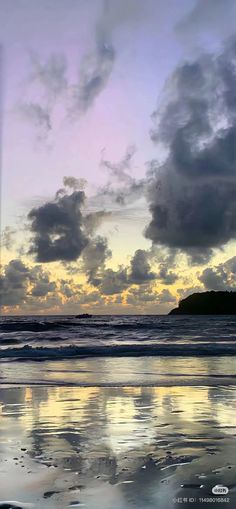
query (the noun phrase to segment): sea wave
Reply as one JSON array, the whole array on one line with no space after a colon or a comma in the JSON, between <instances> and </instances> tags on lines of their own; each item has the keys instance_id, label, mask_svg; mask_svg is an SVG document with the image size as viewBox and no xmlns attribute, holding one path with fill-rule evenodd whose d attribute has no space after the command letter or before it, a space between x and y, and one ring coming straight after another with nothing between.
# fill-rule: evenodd
<instances>
[{"instance_id":1,"label":"sea wave","mask_svg":"<svg viewBox=\"0 0 236 509\"><path fill-rule=\"evenodd\" d=\"M96 346L86 346L48 347L37 347L27 346L16 348L8 348L0 350L0 359L10 359L34 360L38 361L43 360L53 360L86 357L121 357L125 356L129 357L150 356L179 356L183 357L200 356L229 356L236 355L236 344L227 343L217 344L208 344L204 343L195 345L193 344L186 345L176 344L163 344L154 345L130 345Z\"/></svg>"}]
</instances>

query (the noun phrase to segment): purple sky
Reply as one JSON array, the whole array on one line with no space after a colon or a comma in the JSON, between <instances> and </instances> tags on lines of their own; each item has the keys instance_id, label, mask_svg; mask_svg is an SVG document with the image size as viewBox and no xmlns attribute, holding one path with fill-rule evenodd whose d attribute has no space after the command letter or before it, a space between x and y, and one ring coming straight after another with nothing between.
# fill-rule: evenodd
<instances>
[{"instance_id":1,"label":"purple sky","mask_svg":"<svg viewBox=\"0 0 236 509\"><path fill-rule=\"evenodd\" d=\"M4 232L14 230L14 242L4 250L4 260L6 264L19 256L19 248L24 265L34 266L36 260L23 244L30 242L30 234L27 228L27 215L32 208L54 200L55 193L62 187L64 175L86 179L87 212L94 210L93 197L108 184L116 188L119 184L100 161L105 160L117 165L123 160L129 147L135 147L129 170L130 174L135 181L146 178L148 162L155 160L163 161L167 154L163 146L154 143L149 134L154 125L151 116L161 102L171 75L183 61L196 59L204 51L216 51L226 36L235 33L234 13L236 4L230 0L145 0L112 0L108 1L92 0L2 0L0 7L0 40L3 49L4 61L2 81L4 90L2 185L2 228ZM149 206L144 197L122 205L108 203L103 206L113 214L101 224L98 234L105 236L112 253L107 265L116 271L119 264L127 265L137 249L148 250L152 249L152 238L146 238L143 233L150 220ZM175 262L175 272L184 274L182 280L173 282L172 300L160 303L160 312L172 307L174 299L189 288L203 288L198 277L203 268L189 266L180 251L179 260ZM224 255L216 250L209 266L214 267L234 256L233 234L229 243L223 243ZM96 84L98 71L102 74L102 81L93 96L82 95L81 90L86 78L91 75L91 69L95 69L90 85ZM59 280L69 277L61 260L53 260ZM171 288L162 281L155 286L155 291L160 293L167 289L171 294ZM112 301L105 301L109 309L119 313L119 305ZM24 298L17 309L29 312L30 306ZM77 280L73 280L73 285L84 280L83 268L79 267ZM43 262L43 270L54 271L52 263ZM130 305L129 313L141 308L141 303ZM151 257L149 263L160 264L160 259ZM94 305L100 313L103 308L104 302ZM145 310L154 310L153 302ZM51 307L59 312L60 304ZM73 304L68 303L68 310L73 309ZM163 251L162 260L167 255Z\"/></svg>"}]
</instances>

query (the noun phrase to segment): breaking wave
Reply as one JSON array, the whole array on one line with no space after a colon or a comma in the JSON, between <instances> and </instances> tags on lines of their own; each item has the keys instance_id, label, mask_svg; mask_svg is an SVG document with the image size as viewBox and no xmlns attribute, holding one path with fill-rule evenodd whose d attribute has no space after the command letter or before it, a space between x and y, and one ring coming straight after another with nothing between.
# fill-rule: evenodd
<instances>
[{"instance_id":1,"label":"breaking wave","mask_svg":"<svg viewBox=\"0 0 236 509\"><path fill-rule=\"evenodd\" d=\"M236 344L232 345L231 343L227 344L214 344L183 345L172 344L144 345L140 345L94 346L79 346L57 347L53 348L47 347L36 347L26 346L19 348L9 348L0 350L0 359L10 359L41 360L53 360L86 357L104 357L125 356L129 357L150 356L179 356L183 357L196 356L225 356L236 355Z\"/></svg>"}]
</instances>

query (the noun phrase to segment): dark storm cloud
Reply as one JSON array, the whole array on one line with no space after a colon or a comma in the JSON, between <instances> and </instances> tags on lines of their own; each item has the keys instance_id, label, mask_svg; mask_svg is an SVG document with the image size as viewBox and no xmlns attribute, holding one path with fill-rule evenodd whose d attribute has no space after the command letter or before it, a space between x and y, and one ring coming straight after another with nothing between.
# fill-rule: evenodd
<instances>
[{"instance_id":1,"label":"dark storm cloud","mask_svg":"<svg viewBox=\"0 0 236 509\"><path fill-rule=\"evenodd\" d=\"M236 39L231 39L224 47L220 55L210 55L199 57L195 62L185 63L178 68L168 82L165 101L161 108L153 113L154 128L151 133L153 141L163 143L167 152L166 163L151 169L154 180L149 188L150 209L152 218L145 235L155 243L182 249L193 254L194 249L198 255L201 249L206 256L211 254L210 249L221 245L236 237L236 97L235 93L236 81Z\"/></svg>"},{"instance_id":2,"label":"dark storm cloud","mask_svg":"<svg viewBox=\"0 0 236 509\"><path fill-rule=\"evenodd\" d=\"M151 267L149 262L148 259L148 255L147 251L140 249L138 249L131 260L130 265L130 270L129 279L132 283L136 284L140 284L145 283L152 280L156 278L158 276L153 272L151 271Z\"/></svg>"},{"instance_id":3,"label":"dark storm cloud","mask_svg":"<svg viewBox=\"0 0 236 509\"><path fill-rule=\"evenodd\" d=\"M19 258L11 261L3 268L0 278L0 302L1 306L14 306L19 305L35 297L44 297L55 290L55 283L50 281L49 275L45 272L43 270L41 266L36 266L32 268L27 267Z\"/></svg>"},{"instance_id":4,"label":"dark storm cloud","mask_svg":"<svg viewBox=\"0 0 236 509\"><path fill-rule=\"evenodd\" d=\"M85 193L77 189L81 187L80 179L72 177L64 177L63 182L68 189L62 188L57 191L54 200L53 200L31 210L28 215L30 223L30 229L33 234L30 247L29 253L35 255L36 261L45 263L49 262L58 261L64 262L67 266L69 262L76 261L82 254L85 249L84 260L87 255L88 260L86 265L88 272L92 262L91 257L94 257L93 265L98 268L100 263L110 255L107 245L107 240L99 236L95 237L95 232L101 225L103 221L110 217L110 213L103 210L98 210L94 212L86 213L86 200ZM72 272L76 273L80 268L79 266L71 267Z\"/></svg>"},{"instance_id":5,"label":"dark storm cloud","mask_svg":"<svg viewBox=\"0 0 236 509\"><path fill-rule=\"evenodd\" d=\"M61 197L57 197L53 202L49 202L37 208L32 209L28 214L28 218L31 222L31 230L34 236L33 237L29 253L35 254L37 262L50 262L60 260L72 261L77 259L88 243L88 239L83 230L83 218L81 210L84 204L85 196L82 191L75 191L70 195L65 195Z\"/></svg>"},{"instance_id":6,"label":"dark storm cloud","mask_svg":"<svg viewBox=\"0 0 236 509\"><path fill-rule=\"evenodd\" d=\"M213 249L207 248L203 249L203 248L198 249L194 248L187 248L186 251L190 265L194 266L195 265L202 265L207 264L212 257L214 253Z\"/></svg>"},{"instance_id":7,"label":"dark storm cloud","mask_svg":"<svg viewBox=\"0 0 236 509\"><path fill-rule=\"evenodd\" d=\"M217 291L224 290L231 290L236 288L236 256L223 263L217 266L212 268L206 268L203 272L199 277L199 280L204 286L207 290L213 290Z\"/></svg>"}]
</instances>

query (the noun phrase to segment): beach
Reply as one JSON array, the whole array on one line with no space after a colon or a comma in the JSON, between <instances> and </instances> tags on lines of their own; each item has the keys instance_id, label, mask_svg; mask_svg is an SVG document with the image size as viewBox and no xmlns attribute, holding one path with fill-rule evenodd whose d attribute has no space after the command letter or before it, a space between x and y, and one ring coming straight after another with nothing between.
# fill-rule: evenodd
<instances>
[{"instance_id":1,"label":"beach","mask_svg":"<svg viewBox=\"0 0 236 509\"><path fill-rule=\"evenodd\" d=\"M103 358L67 360L58 362L1 362L0 415L0 445L1 507L15 507L6 503L13 500L16 507L41 509L46 508L86 507L90 509L128 509L132 508L163 509L205 507L213 500L212 487L222 483L230 488L228 496L217 497L217 505L222 508L234 509L236 505L236 420L235 359L226 357L219 358L147 358Z\"/></svg>"},{"instance_id":2,"label":"beach","mask_svg":"<svg viewBox=\"0 0 236 509\"><path fill-rule=\"evenodd\" d=\"M214 509L236 509L236 0L0 0L0 213L0 509Z\"/></svg>"}]
</instances>

